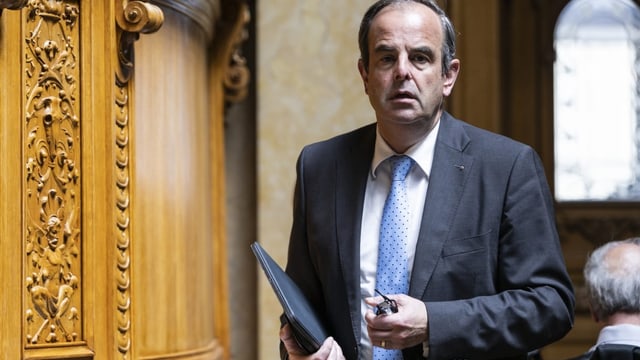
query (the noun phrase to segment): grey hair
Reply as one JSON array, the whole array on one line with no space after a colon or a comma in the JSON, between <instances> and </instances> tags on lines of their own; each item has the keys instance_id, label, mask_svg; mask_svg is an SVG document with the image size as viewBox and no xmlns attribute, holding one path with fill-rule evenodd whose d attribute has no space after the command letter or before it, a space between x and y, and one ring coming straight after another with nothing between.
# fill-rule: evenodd
<instances>
[{"instance_id":1,"label":"grey hair","mask_svg":"<svg viewBox=\"0 0 640 360\"><path fill-rule=\"evenodd\" d=\"M413 2L425 5L436 13L440 19L444 36L442 47L442 71L443 75L449 72L451 61L455 58L456 48L456 35L454 27L452 23L444 11L432 0L379 0L369 7L362 19L360 26L358 38L361 59L366 72L369 68L369 50L368 37L370 28L374 18L381 10L390 5L401 3Z\"/></svg>"},{"instance_id":2,"label":"grey hair","mask_svg":"<svg viewBox=\"0 0 640 360\"><path fill-rule=\"evenodd\" d=\"M592 310L597 319L603 320L618 312L640 314L640 257L629 257L614 260L607 256L612 249L624 244L631 244L640 247L640 237L623 240L609 242L596 249L589 257L584 269L584 275L587 289L587 293ZM629 259L633 261L623 261Z\"/></svg>"}]
</instances>

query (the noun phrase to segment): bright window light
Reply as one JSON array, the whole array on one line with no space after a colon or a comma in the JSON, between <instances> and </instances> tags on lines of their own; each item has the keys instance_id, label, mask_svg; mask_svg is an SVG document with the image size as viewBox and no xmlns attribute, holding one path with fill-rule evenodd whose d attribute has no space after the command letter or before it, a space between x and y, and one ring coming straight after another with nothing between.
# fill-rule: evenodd
<instances>
[{"instance_id":1,"label":"bright window light","mask_svg":"<svg viewBox=\"0 0 640 360\"><path fill-rule=\"evenodd\" d=\"M640 201L640 87L638 81L638 70L640 66L640 10L631 0L572 0L560 15L555 32L556 61L554 66L555 196L558 201Z\"/></svg>"}]
</instances>

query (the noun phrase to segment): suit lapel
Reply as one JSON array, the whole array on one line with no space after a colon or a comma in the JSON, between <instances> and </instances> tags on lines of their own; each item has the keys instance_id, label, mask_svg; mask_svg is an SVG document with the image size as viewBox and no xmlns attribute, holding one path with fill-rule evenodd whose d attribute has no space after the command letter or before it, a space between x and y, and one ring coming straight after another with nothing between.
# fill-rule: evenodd
<instances>
[{"instance_id":1,"label":"suit lapel","mask_svg":"<svg viewBox=\"0 0 640 360\"><path fill-rule=\"evenodd\" d=\"M365 128L350 142L352 146L341 156L337 157L335 174L336 198L336 219L337 245L344 282L337 281L336 286L344 285L348 299L353 329L357 342L360 337L361 328L360 317L360 242L362 215L367 179L370 169L375 143L375 124Z\"/></svg>"},{"instance_id":2,"label":"suit lapel","mask_svg":"<svg viewBox=\"0 0 640 360\"><path fill-rule=\"evenodd\" d=\"M473 159L462 152L470 141L460 122L455 121L449 114L443 113L435 149L421 226L419 233L410 286L409 295L416 298L421 299L426 290L430 278L440 257L443 245L448 236L449 230L466 181L471 170Z\"/></svg>"}]
</instances>

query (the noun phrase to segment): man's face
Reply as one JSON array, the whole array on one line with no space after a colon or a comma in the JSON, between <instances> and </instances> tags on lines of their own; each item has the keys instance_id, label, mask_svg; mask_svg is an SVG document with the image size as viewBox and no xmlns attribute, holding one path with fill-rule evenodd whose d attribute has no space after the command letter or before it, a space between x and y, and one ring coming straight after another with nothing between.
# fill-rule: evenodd
<instances>
[{"instance_id":1,"label":"man's face","mask_svg":"<svg viewBox=\"0 0 640 360\"><path fill-rule=\"evenodd\" d=\"M389 6L376 15L371 25L368 37L369 51L369 69L365 70L363 62L359 61L359 70L372 106L375 111L378 122L381 127L412 124L425 127L415 122L427 122L430 130L439 117L441 105L444 97L450 94L457 75L459 64L457 59L452 62L451 70L446 74L442 74L442 53L443 35L441 22L437 14L427 7L418 3L404 3Z\"/></svg>"}]
</instances>

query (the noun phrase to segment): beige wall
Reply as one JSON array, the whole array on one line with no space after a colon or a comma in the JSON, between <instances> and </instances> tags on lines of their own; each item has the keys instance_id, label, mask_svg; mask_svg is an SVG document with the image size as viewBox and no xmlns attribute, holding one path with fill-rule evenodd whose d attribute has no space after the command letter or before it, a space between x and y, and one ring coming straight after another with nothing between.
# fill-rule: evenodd
<instances>
[{"instance_id":1,"label":"beige wall","mask_svg":"<svg viewBox=\"0 0 640 360\"><path fill-rule=\"evenodd\" d=\"M286 263L286 252L291 221L292 196L295 178L295 163L298 153L305 144L323 139L374 121L357 69L358 50L357 33L361 16L372 1L368 0L347 1L299 0L258 1L256 13L257 53L256 79L258 106L257 117L258 239L283 267ZM278 335L280 307L261 273L258 284L258 337L259 359L269 360L278 358Z\"/></svg>"}]
</instances>

